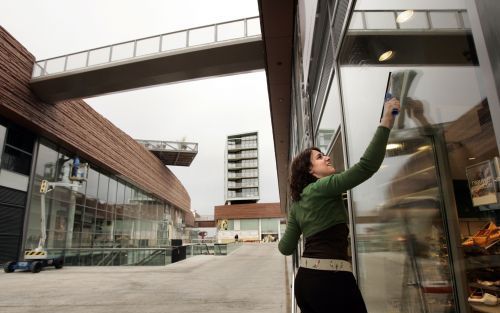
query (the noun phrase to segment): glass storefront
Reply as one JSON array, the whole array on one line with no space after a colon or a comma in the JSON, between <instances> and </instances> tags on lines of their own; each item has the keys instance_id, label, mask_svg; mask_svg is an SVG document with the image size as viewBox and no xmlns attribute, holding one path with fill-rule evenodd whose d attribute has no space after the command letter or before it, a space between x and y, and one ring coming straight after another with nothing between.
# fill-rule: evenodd
<instances>
[{"instance_id":1,"label":"glass storefront","mask_svg":"<svg viewBox=\"0 0 500 313\"><path fill-rule=\"evenodd\" d=\"M291 148L292 156L303 148L307 133L296 129L299 122L311 120L314 144L330 155L337 170L341 171L357 162L369 143L378 124L384 99L387 93L400 99L401 109L390 137L383 166L371 179L350 191L348 200L351 225L353 261L356 265L358 282L370 312L498 312L500 308L500 211L498 187L499 166L498 149L484 81L480 68L465 2L458 0L441 1L377 2L360 0L355 2L350 23L339 48L335 47L335 30L329 14L336 6L330 2L319 2L311 52L313 57L308 73L310 116L302 112L300 98L295 91L292 114ZM296 73L294 80L295 90L302 83ZM300 29L306 43L310 33Z\"/></svg>"},{"instance_id":2,"label":"glass storefront","mask_svg":"<svg viewBox=\"0 0 500 313\"><path fill-rule=\"evenodd\" d=\"M87 181L83 181L78 188L59 186L47 193L45 199L47 230L46 249L58 249L101 248L137 248L160 247L168 246L170 238L180 237L183 230L179 228L183 221L183 214L171 205L149 195L137 188L123 181L98 170L91 164ZM40 236L40 219L41 205L40 184L43 179L53 182L69 182L69 172L73 159L70 154L58 148L47 141L41 140L38 146L38 157L36 161L34 185L30 203L27 236L25 242L25 249L32 249L37 247Z\"/></svg>"},{"instance_id":3,"label":"glass storefront","mask_svg":"<svg viewBox=\"0 0 500 313\"><path fill-rule=\"evenodd\" d=\"M481 302L486 292L498 298L500 290L496 285L500 277L498 259L500 247L496 247L499 220L497 195L491 181L485 182L493 173L488 167L498 155L492 121L483 87L473 40L464 9L436 10L424 8L417 10L405 21L398 22L403 10L365 10L363 2L359 2L355 9L350 27L344 40L338 62L344 112L346 136L349 143L347 150L351 165L360 158L377 125L386 91L400 99L402 107L391 135L384 163L379 171L368 181L352 190L351 197L359 284L370 312L458 312L468 300L474 309L480 311L489 307ZM465 243L467 239L482 229L489 229L485 239L473 237L470 243ZM485 187L474 193L474 180L490 185L490 189ZM490 201L486 200L488 190L493 190Z\"/></svg>"}]
</instances>

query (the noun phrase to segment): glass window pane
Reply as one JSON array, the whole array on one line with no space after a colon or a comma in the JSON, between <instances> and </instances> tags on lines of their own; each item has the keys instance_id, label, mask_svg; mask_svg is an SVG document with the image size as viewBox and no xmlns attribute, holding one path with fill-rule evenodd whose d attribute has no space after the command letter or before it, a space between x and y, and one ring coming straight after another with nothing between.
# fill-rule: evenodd
<instances>
[{"instance_id":1,"label":"glass window pane","mask_svg":"<svg viewBox=\"0 0 500 313\"><path fill-rule=\"evenodd\" d=\"M363 20L362 12L354 12L352 15L349 27L349 29L364 29Z\"/></svg>"},{"instance_id":2,"label":"glass window pane","mask_svg":"<svg viewBox=\"0 0 500 313\"><path fill-rule=\"evenodd\" d=\"M5 143L20 150L29 154L32 154L35 140L35 136L31 133L24 129L14 125L10 125L7 134L6 141Z\"/></svg>"},{"instance_id":3,"label":"glass window pane","mask_svg":"<svg viewBox=\"0 0 500 313\"><path fill-rule=\"evenodd\" d=\"M255 19L251 19L247 20L247 36L253 36L261 34L260 23L260 18L253 18Z\"/></svg>"},{"instance_id":4,"label":"glass window pane","mask_svg":"<svg viewBox=\"0 0 500 313\"><path fill-rule=\"evenodd\" d=\"M119 204L123 204L124 202L125 185L123 183L119 182L118 181L117 188L117 192L116 203Z\"/></svg>"},{"instance_id":5,"label":"glass window pane","mask_svg":"<svg viewBox=\"0 0 500 313\"><path fill-rule=\"evenodd\" d=\"M279 229L279 219L261 219L261 232L264 233L270 233L277 234Z\"/></svg>"},{"instance_id":6,"label":"glass window pane","mask_svg":"<svg viewBox=\"0 0 500 313\"><path fill-rule=\"evenodd\" d=\"M327 150L334 137L336 132L340 130L341 115L340 104L340 100L339 89L336 83L337 79L335 76L331 85L325 105L324 109L316 136L316 146L321 149L323 153L327 153Z\"/></svg>"},{"instance_id":7,"label":"glass window pane","mask_svg":"<svg viewBox=\"0 0 500 313\"><path fill-rule=\"evenodd\" d=\"M54 74L64 71L65 57L61 57L59 58L48 60L46 62L46 68L45 70L47 74Z\"/></svg>"},{"instance_id":8,"label":"glass window pane","mask_svg":"<svg viewBox=\"0 0 500 313\"><path fill-rule=\"evenodd\" d=\"M218 41L222 41L232 39L240 38L244 37L244 27L245 25L243 21L238 21L236 22L228 23L217 25L217 39Z\"/></svg>"},{"instance_id":9,"label":"glass window pane","mask_svg":"<svg viewBox=\"0 0 500 313\"><path fill-rule=\"evenodd\" d=\"M175 49L184 48L187 46L187 32L179 32L175 33L169 34L162 36L162 51L175 50Z\"/></svg>"},{"instance_id":10,"label":"glass window pane","mask_svg":"<svg viewBox=\"0 0 500 313\"><path fill-rule=\"evenodd\" d=\"M89 53L89 57L88 64L89 66L94 65L96 65L106 63L110 61L110 51L111 51L110 47L103 47L105 48L100 48L95 50L91 50Z\"/></svg>"},{"instance_id":11,"label":"glass window pane","mask_svg":"<svg viewBox=\"0 0 500 313\"><path fill-rule=\"evenodd\" d=\"M114 179L109 179L108 195L107 202L110 205L114 205L117 201L117 181Z\"/></svg>"},{"instance_id":12,"label":"glass window pane","mask_svg":"<svg viewBox=\"0 0 500 313\"><path fill-rule=\"evenodd\" d=\"M66 67L66 70L70 70L75 69L82 68L86 66L86 63L88 54L87 52L83 52L81 53L73 54L68 56Z\"/></svg>"},{"instance_id":13,"label":"glass window pane","mask_svg":"<svg viewBox=\"0 0 500 313\"><path fill-rule=\"evenodd\" d=\"M150 38L139 40L137 41L136 54L136 56L139 56L146 55L159 52L160 46L160 38L159 36L157 37Z\"/></svg>"},{"instance_id":14,"label":"glass window pane","mask_svg":"<svg viewBox=\"0 0 500 313\"><path fill-rule=\"evenodd\" d=\"M92 207L96 207L97 203L97 194L99 177L99 173L91 168L88 173L87 185L86 190L86 206Z\"/></svg>"},{"instance_id":15,"label":"glass window pane","mask_svg":"<svg viewBox=\"0 0 500 313\"><path fill-rule=\"evenodd\" d=\"M457 14L454 12L430 12L430 16L432 25L433 28L448 29L455 29L459 28L458 20L457 18Z\"/></svg>"},{"instance_id":16,"label":"glass window pane","mask_svg":"<svg viewBox=\"0 0 500 313\"><path fill-rule=\"evenodd\" d=\"M365 15L366 25L368 29L396 29L396 25L395 16L393 12L365 12Z\"/></svg>"},{"instance_id":17,"label":"glass window pane","mask_svg":"<svg viewBox=\"0 0 500 313\"><path fill-rule=\"evenodd\" d=\"M240 221L240 230L258 230L259 228L258 222L259 223L258 219L243 219L241 220Z\"/></svg>"},{"instance_id":18,"label":"glass window pane","mask_svg":"<svg viewBox=\"0 0 500 313\"><path fill-rule=\"evenodd\" d=\"M98 195L99 202L105 209L105 204L107 203L108 191L109 180L110 180L108 176L101 173L99 176L99 180Z\"/></svg>"},{"instance_id":19,"label":"glass window pane","mask_svg":"<svg viewBox=\"0 0 500 313\"><path fill-rule=\"evenodd\" d=\"M19 173L25 175L29 175L31 166L31 159L32 159L31 155L25 153L14 148L10 146L5 146L3 156L1 162L1 168L14 172Z\"/></svg>"},{"instance_id":20,"label":"glass window pane","mask_svg":"<svg viewBox=\"0 0 500 313\"><path fill-rule=\"evenodd\" d=\"M227 220L227 230L234 230L234 220ZM241 223L240 226L241 228Z\"/></svg>"},{"instance_id":21,"label":"glass window pane","mask_svg":"<svg viewBox=\"0 0 500 313\"><path fill-rule=\"evenodd\" d=\"M6 136L7 128L5 126L1 125L0 126L0 162L3 154L3 150Z\"/></svg>"},{"instance_id":22,"label":"glass window pane","mask_svg":"<svg viewBox=\"0 0 500 313\"><path fill-rule=\"evenodd\" d=\"M215 41L215 27L213 26L207 26L209 27L204 27L190 30L189 33L189 46L193 46L203 44L211 43Z\"/></svg>"},{"instance_id":23,"label":"glass window pane","mask_svg":"<svg viewBox=\"0 0 500 313\"><path fill-rule=\"evenodd\" d=\"M36 163L36 175L39 180L45 179L49 181L55 181L57 176L56 167L58 156L57 150L50 146L45 143L39 143L38 156Z\"/></svg>"},{"instance_id":24,"label":"glass window pane","mask_svg":"<svg viewBox=\"0 0 500 313\"><path fill-rule=\"evenodd\" d=\"M356 242L355 251L360 274L358 281L369 311L380 312L402 311L457 312L454 294L476 286L478 277L488 280L495 278L484 274L485 268L492 262L487 253L479 256L485 260L485 266L470 265L481 245L467 239L484 228L496 228L490 222L498 220L499 204L484 204L475 207L466 172L478 164L489 164L498 153L488 105L471 35L466 33L430 32L423 27L421 33L401 32L390 40L382 31L363 34L347 33L339 57L343 107L345 112L347 149L351 167L360 159L378 125L389 74L391 75L389 92L401 101L401 108L390 136L383 165L375 175L351 191L351 204ZM458 28L457 12L431 12L432 28ZM390 61L382 62L370 55L379 46L391 48L395 53ZM454 268L458 275L466 276L469 284L454 290L451 261L457 262ZM400 24L401 28L419 29L424 20L423 15L416 14L413 20ZM450 236L463 238L463 247L451 246L449 240ZM438 295L430 291L439 287L443 292ZM454 229L461 229L460 234L448 233Z\"/></svg>"},{"instance_id":25,"label":"glass window pane","mask_svg":"<svg viewBox=\"0 0 500 313\"><path fill-rule=\"evenodd\" d=\"M116 61L125 59L132 58L134 54L134 42L128 42L122 44L116 45L112 47L112 61Z\"/></svg>"}]
</instances>

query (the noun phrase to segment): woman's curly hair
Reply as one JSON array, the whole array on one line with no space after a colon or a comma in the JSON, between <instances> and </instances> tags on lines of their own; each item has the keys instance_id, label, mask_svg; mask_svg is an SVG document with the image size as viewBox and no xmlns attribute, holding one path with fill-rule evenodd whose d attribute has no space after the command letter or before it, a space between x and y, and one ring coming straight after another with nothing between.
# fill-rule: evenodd
<instances>
[{"instance_id":1,"label":"woman's curly hair","mask_svg":"<svg viewBox=\"0 0 500 313\"><path fill-rule=\"evenodd\" d=\"M290 178L289 180L290 184L291 196L293 201L299 201L301 198L301 194L304 188L311 183L318 179L310 173L311 161L311 154L313 150L320 152L322 151L316 147L312 147L306 149L297 155L293 160L291 164L290 174Z\"/></svg>"}]
</instances>

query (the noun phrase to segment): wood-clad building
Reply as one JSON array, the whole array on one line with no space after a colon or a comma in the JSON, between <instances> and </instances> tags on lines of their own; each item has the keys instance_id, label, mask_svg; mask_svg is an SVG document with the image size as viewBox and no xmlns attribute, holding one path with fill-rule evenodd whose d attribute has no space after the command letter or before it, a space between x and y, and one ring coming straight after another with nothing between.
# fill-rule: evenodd
<instances>
[{"instance_id":1,"label":"wood-clad building","mask_svg":"<svg viewBox=\"0 0 500 313\"><path fill-rule=\"evenodd\" d=\"M49 103L42 102L30 89L30 81L35 57L4 29L0 27L0 212L0 262L18 258L24 249L33 248L37 243L40 232L40 197L39 188L41 180L60 181L67 179L66 171L76 157L90 165L88 180L74 191L60 186L46 196L52 200L48 205L47 248L120 246L145 247L166 245L171 238L180 238L185 227L194 225L194 217L190 209L190 197L186 189L173 173L154 155L94 110L86 103L80 99Z\"/></svg>"}]
</instances>

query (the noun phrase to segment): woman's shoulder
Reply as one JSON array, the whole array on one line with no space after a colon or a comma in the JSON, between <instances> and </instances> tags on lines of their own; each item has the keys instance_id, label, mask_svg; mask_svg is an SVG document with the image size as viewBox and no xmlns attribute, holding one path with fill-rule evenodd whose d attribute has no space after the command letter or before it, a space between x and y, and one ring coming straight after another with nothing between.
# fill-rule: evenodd
<instances>
[{"instance_id":1,"label":"woman's shoulder","mask_svg":"<svg viewBox=\"0 0 500 313\"><path fill-rule=\"evenodd\" d=\"M303 192L309 193L317 191L319 189L326 184L330 183L330 182L336 178L337 174L338 173L334 173L334 174L329 175L321 178L311 183L307 186L305 187Z\"/></svg>"}]
</instances>

